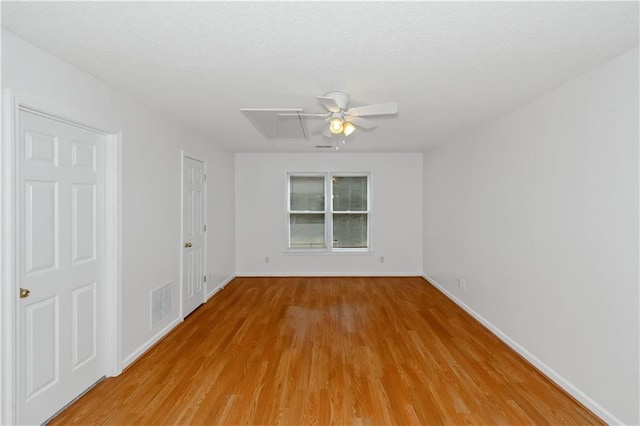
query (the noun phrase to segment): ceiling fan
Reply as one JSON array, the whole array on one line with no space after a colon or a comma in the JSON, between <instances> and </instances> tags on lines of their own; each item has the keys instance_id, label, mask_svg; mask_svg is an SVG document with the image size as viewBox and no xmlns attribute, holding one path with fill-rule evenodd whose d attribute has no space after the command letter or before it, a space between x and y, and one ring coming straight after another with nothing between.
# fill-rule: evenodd
<instances>
[{"instance_id":1,"label":"ceiling fan","mask_svg":"<svg viewBox=\"0 0 640 426\"><path fill-rule=\"evenodd\" d=\"M317 97L318 101L327 109L327 113L307 113L301 112L283 113L277 114L283 116L296 116L315 117L324 119L324 124L316 131L321 131L323 135L330 137L337 135L342 134L346 137L353 133L358 127L366 129L371 129L376 127L376 123L369 119L361 118L365 116L398 114L398 105L394 102L390 103L368 105L347 109L349 103L350 97L348 93L337 91L333 91Z\"/></svg>"}]
</instances>

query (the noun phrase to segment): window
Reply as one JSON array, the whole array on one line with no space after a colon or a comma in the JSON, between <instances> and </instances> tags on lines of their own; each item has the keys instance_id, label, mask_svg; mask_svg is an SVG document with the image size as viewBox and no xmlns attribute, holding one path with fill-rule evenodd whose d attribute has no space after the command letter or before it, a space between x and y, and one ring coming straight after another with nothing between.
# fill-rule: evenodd
<instances>
[{"instance_id":1,"label":"window","mask_svg":"<svg viewBox=\"0 0 640 426\"><path fill-rule=\"evenodd\" d=\"M326 208L325 193L325 180L324 176L291 176L289 181L290 195L289 207L290 211L289 219L290 223L290 227L289 248L325 248L325 212Z\"/></svg>"},{"instance_id":2,"label":"window","mask_svg":"<svg viewBox=\"0 0 640 426\"><path fill-rule=\"evenodd\" d=\"M289 249L310 249L334 251L352 251L367 250L369 246L369 176L361 174L338 174L324 173L322 174L289 174L288 190L288 213Z\"/></svg>"}]
</instances>

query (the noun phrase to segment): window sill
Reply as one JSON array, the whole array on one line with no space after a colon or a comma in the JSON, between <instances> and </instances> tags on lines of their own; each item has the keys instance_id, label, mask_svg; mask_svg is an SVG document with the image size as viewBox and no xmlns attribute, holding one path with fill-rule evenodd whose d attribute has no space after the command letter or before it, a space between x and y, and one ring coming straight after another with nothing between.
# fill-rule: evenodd
<instances>
[{"instance_id":1,"label":"window sill","mask_svg":"<svg viewBox=\"0 0 640 426\"><path fill-rule=\"evenodd\" d=\"M341 255L372 255L376 252L370 248L368 249L331 249L333 250L325 249L285 249L282 254L289 255L332 255L336 254Z\"/></svg>"}]
</instances>

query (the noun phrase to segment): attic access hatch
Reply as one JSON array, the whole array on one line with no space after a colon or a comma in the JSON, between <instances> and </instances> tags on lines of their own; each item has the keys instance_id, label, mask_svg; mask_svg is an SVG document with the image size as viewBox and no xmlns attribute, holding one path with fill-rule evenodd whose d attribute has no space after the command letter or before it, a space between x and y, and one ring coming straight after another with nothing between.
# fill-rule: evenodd
<instances>
[{"instance_id":1,"label":"attic access hatch","mask_svg":"<svg viewBox=\"0 0 640 426\"><path fill-rule=\"evenodd\" d=\"M301 116L293 115L282 116L281 113L299 113L304 110L301 108L241 108L241 111L254 126L268 139L308 139L307 133Z\"/></svg>"}]
</instances>

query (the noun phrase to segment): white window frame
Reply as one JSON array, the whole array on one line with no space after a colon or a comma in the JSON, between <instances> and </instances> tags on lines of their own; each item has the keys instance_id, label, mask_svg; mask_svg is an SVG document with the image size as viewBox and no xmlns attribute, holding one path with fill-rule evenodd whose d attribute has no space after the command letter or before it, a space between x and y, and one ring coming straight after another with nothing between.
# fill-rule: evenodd
<instances>
[{"instance_id":1,"label":"white window frame","mask_svg":"<svg viewBox=\"0 0 640 426\"><path fill-rule=\"evenodd\" d=\"M371 172L288 172L286 176L286 242L285 251L289 253L365 253L372 252L371 241L371 206L372 202L371 189ZM367 211L339 211L337 212L333 210L333 177L367 177ZM305 214L303 213L316 214L324 214L324 226L325 248L290 248L291 229L290 220L291 214ZM333 248L333 214L367 214L367 247L361 248ZM291 211L291 177L324 177L324 211L305 212Z\"/></svg>"}]
</instances>

